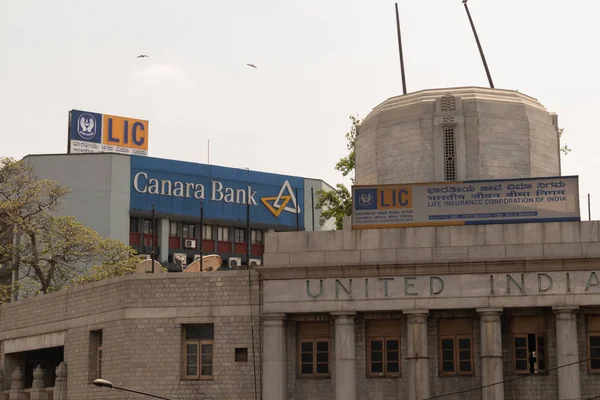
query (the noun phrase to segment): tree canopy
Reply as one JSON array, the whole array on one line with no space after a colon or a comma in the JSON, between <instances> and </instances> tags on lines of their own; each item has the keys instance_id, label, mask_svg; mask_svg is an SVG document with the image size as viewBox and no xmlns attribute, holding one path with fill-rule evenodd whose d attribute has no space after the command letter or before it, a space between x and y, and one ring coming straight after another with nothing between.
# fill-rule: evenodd
<instances>
[{"instance_id":1,"label":"tree canopy","mask_svg":"<svg viewBox=\"0 0 600 400\"><path fill-rule=\"evenodd\" d=\"M30 296L39 293L46 293L63 288L132 272L139 261L131 247L117 240L102 238L97 232L81 223L74 217L57 215L61 199L70 191L58 182L44 179L38 179L29 163L8 158L0 158L0 276L5 277L0 292L0 302L9 300L17 289L20 296ZM9 284L6 278L10 276L15 272L17 279Z\"/></svg>"}]
</instances>

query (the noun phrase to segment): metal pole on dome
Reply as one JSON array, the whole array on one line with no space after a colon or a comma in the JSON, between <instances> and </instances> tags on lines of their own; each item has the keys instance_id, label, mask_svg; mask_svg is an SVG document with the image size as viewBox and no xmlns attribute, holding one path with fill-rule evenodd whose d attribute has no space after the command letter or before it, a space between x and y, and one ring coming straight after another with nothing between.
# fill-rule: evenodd
<instances>
[{"instance_id":1,"label":"metal pole on dome","mask_svg":"<svg viewBox=\"0 0 600 400\"><path fill-rule=\"evenodd\" d=\"M472 19L467 3L468 0L463 0L462 2L464 5L466 11L473 31L482 61L486 72L490 87L491 87L493 90L494 86L489 69L484 55L480 41L478 37L477 32Z\"/></svg>"},{"instance_id":2,"label":"metal pole on dome","mask_svg":"<svg viewBox=\"0 0 600 400\"><path fill-rule=\"evenodd\" d=\"M399 4L395 3L396 23L397 27L397 31L399 51L400 64L401 68L401 73L403 89L403 94L407 94L405 75L402 44L400 24L398 10L398 5Z\"/></svg>"}]
</instances>

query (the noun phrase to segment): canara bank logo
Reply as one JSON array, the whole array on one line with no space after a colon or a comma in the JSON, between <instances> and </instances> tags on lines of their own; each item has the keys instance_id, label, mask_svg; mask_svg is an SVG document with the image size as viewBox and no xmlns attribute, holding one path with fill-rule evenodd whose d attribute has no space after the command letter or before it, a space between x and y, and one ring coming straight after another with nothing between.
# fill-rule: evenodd
<instances>
[{"instance_id":1,"label":"canara bank logo","mask_svg":"<svg viewBox=\"0 0 600 400\"><path fill-rule=\"evenodd\" d=\"M290 183L286 180L282 186L277 196L269 197L265 197L261 198L261 201L274 216L278 218L282 211L286 211L295 214L299 214L300 210L298 206L297 200L291 187Z\"/></svg>"},{"instance_id":2,"label":"canara bank logo","mask_svg":"<svg viewBox=\"0 0 600 400\"><path fill-rule=\"evenodd\" d=\"M96 134L96 126L97 126L95 118L91 114L84 113L79 116L78 121L77 133L84 139L89 140L93 138Z\"/></svg>"}]
</instances>

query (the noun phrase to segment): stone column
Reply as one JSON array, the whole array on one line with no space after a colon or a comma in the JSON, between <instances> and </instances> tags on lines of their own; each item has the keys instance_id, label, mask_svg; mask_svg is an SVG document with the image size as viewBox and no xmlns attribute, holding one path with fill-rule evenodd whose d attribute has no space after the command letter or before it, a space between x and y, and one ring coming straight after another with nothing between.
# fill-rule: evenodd
<instances>
[{"instance_id":1,"label":"stone column","mask_svg":"<svg viewBox=\"0 0 600 400\"><path fill-rule=\"evenodd\" d=\"M356 367L355 344L355 312L345 312L343 313L331 313L335 318L335 378L336 400L356 400Z\"/></svg>"},{"instance_id":2,"label":"stone column","mask_svg":"<svg viewBox=\"0 0 600 400\"><path fill-rule=\"evenodd\" d=\"M169 248L170 221L168 217L160 218L158 237L157 244L160 248L160 257L156 260L162 263L168 262Z\"/></svg>"},{"instance_id":3,"label":"stone column","mask_svg":"<svg viewBox=\"0 0 600 400\"><path fill-rule=\"evenodd\" d=\"M421 400L430 397L429 367L428 344L428 329L427 324L428 310L405 310L404 312L407 316L407 349L408 373L409 393L408 400Z\"/></svg>"},{"instance_id":4,"label":"stone column","mask_svg":"<svg viewBox=\"0 0 600 400\"><path fill-rule=\"evenodd\" d=\"M556 347L558 366L561 366L579 362L576 314L579 307L570 307L552 307L555 314L556 326L557 343ZM580 399L581 397L580 364L575 364L570 366L558 369L559 399Z\"/></svg>"},{"instance_id":5,"label":"stone column","mask_svg":"<svg viewBox=\"0 0 600 400\"><path fill-rule=\"evenodd\" d=\"M264 400L282 400L287 398L287 377L286 372L287 366L285 324L285 314L265 314L263 317L263 377L262 388Z\"/></svg>"},{"instance_id":6,"label":"stone column","mask_svg":"<svg viewBox=\"0 0 600 400\"><path fill-rule=\"evenodd\" d=\"M503 363L502 342L501 319L502 308L482 308L477 310L480 316L481 340L482 386L491 385L503 381ZM482 389L482 400L504 400L504 386L502 382L498 384Z\"/></svg>"}]
</instances>

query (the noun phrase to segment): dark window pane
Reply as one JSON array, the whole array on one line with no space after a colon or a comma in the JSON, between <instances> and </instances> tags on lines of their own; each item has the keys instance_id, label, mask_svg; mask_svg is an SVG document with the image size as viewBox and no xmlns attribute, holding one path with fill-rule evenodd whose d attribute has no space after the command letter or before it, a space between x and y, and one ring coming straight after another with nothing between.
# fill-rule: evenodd
<instances>
[{"instance_id":1,"label":"dark window pane","mask_svg":"<svg viewBox=\"0 0 600 400\"><path fill-rule=\"evenodd\" d=\"M544 343L544 338L543 336L539 336L537 337L538 345L539 347L543 347L545 342Z\"/></svg>"},{"instance_id":2,"label":"dark window pane","mask_svg":"<svg viewBox=\"0 0 600 400\"><path fill-rule=\"evenodd\" d=\"M538 366L539 370L545 370L546 368L546 364L544 359L538 359Z\"/></svg>"},{"instance_id":3,"label":"dark window pane","mask_svg":"<svg viewBox=\"0 0 600 400\"><path fill-rule=\"evenodd\" d=\"M517 370L519 371L528 370L528 361L526 360L517 360L515 364Z\"/></svg>"},{"instance_id":4,"label":"dark window pane","mask_svg":"<svg viewBox=\"0 0 600 400\"><path fill-rule=\"evenodd\" d=\"M206 366L202 366L201 371L201 375L204 376L211 376L212 374L212 366L210 365Z\"/></svg>"},{"instance_id":5,"label":"dark window pane","mask_svg":"<svg viewBox=\"0 0 600 400\"><path fill-rule=\"evenodd\" d=\"M185 337L187 340L194 339L200 340L198 339L212 340L214 335L214 324L195 324L191 325L185 325Z\"/></svg>"},{"instance_id":6,"label":"dark window pane","mask_svg":"<svg viewBox=\"0 0 600 400\"><path fill-rule=\"evenodd\" d=\"M470 350L461 350L459 354L459 358L462 360L470 360L471 354Z\"/></svg>"},{"instance_id":7,"label":"dark window pane","mask_svg":"<svg viewBox=\"0 0 600 400\"><path fill-rule=\"evenodd\" d=\"M451 350L444 350L442 353L442 360L445 361L453 361L454 359L454 352Z\"/></svg>"},{"instance_id":8,"label":"dark window pane","mask_svg":"<svg viewBox=\"0 0 600 400\"><path fill-rule=\"evenodd\" d=\"M323 342L317 342L317 351L320 352L327 352L329 347L328 345L329 343L325 341L321 341Z\"/></svg>"},{"instance_id":9,"label":"dark window pane","mask_svg":"<svg viewBox=\"0 0 600 400\"><path fill-rule=\"evenodd\" d=\"M379 351L375 351L371 352L371 360L375 362L382 362L383 360L383 353Z\"/></svg>"},{"instance_id":10,"label":"dark window pane","mask_svg":"<svg viewBox=\"0 0 600 400\"><path fill-rule=\"evenodd\" d=\"M519 359L527 358L527 353L526 349L516 349L515 352L515 357Z\"/></svg>"},{"instance_id":11,"label":"dark window pane","mask_svg":"<svg viewBox=\"0 0 600 400\"><path fill-rule=\"evenodd\" d=\"M317 353L317 362L320 363L324 363L328 362L328 353L326 352L321 352Z\"/></svg>"},{"instance_id":12,"label":"dark window pane","mask_svg":"<svg viewBox=\"0 0 600 400\"><path fill-rule=\"evenodd\" d=\"M302 363L312 363L313 359L312 353L302 353L301 360Z\"/></svg>"},{"instance_id":13,"label":"dark window pane","mask_svg":"<svg viewBox=\"0 0 600 400\"><path fill-rule=\"evenodd\" d=\"M397 351L388 351L387 354L387 361L391 362L395 362L399 361L398 356L399 358L399 352Z\"/></svg>"},{"instance_id":14,"label":"dark window pane","mask_svg":"<svg viewBox=\"0 0 600 400\"><path fill-rule=\"evenodd\" d=\"M399 363L395 362L388 362L387 365L387 372L390 373L398 373L399 371Z\"/></svg>"},{"instance_id":15,"label":"dark window pane","mask_svg":"<svg viewBox=\"0 0 600 400\"><path fill-rule=\"evenodd\" d=\"M383 350L383 342L379 340L372 340L371 343L371 350L375 351L379 351Z\"/></svg>"},{"instance_id":16,"label":"dark window pane","mask_svg":"<svg viewBox=\"0 0 600 400\"><path fill-rule=\"evenodd\" d=\"M464 338L460 339L459 340L459 349L470 349L470 339Z\"/></svg>"},{"instance_id":17,"label":"dark window pane","mask_svg":"<svg viewBox=\"0 0 600 400\"><path fill-rule=\"evenodd\" d=\"M527 347L527 343L526 338L522 337L519 337L514 339L515 345L515 347Z\"/></svg>"},{"instance_id":18,"label":"dark window pane","mask_svg":"<svg viewBox=\"0 0 600 400\"><path fill-rule=\"evenodd\" d=\"M196 365L188 365L186 369L186 375L189 376L196 376L197 374L197 372Z\"/></svg>"},{"instance_id":19,"label":"dark window pane","mask_svg":"<svg viewBox=\"0 0 600 400\"><path fill-rule=\"evenodd\" d=\"M398 350L399 344L398 340L387 340L386 343L386 349L389 350Z\"/></svg>"},{"instance_id":20,"label":"dark window pane","mask_svg":"<svg viewBox=\"0 0 600 400\"><path fill-rule=\"evenodd\" d=\"M325 374L329 373L328 364L317 364L317 373L320 374Z\"/></svg>"},{"instance_id":21,"label":"dark window pane","mask_svg":"<svg viewBox=\"0 0 600 400\"><path fill-rule=\"evenodd\" d=\"M442 342L442 349L445 350L453 350L454 348L454 340L452 339L443 339Z\"/></svg>"},{"instance_id":22,"label":"dark window pane","mask_svg":"<svg viewBox=\"0 0 600 400\"><path fill-rule=\"evenodd\" d=\"M311 342L302 342L301 345L301 351L304 352L312 352L313 347L313 343Z\"/></svg>"},{"instance_id":23,"label":"dark window pane","mask_svg":"<svg viewBox=\"0 0 600 400\"><path fill-rule=\"evenodd\" d=\"M198 353L198 345L196 344L188 344L187 346L187 350L186 352L188 355L193 354L195 354L194 355Z\"/></svg>"},{"instance_id":24,"label":"dark window pane","mask_svg":"<svg viewBox=\"0 0 600 400\"><path fill-rule=\"evenodd\" d=\"M452 361L444 361L442 364L442 371L445 372L454 372L454 362Z\"/></svg>"},{"instance_id":25,"label":"dark window pane","mask_svg":"<svg viewBox=\"0 0 600 400\"><path fill-rule=\"evenodd\" d=\"M600 369L600 359L592 359L591 362L591 369L597 370L595 369Z\"/></svg>"},{"instance_id":26,"label":"dark window pane","mask_svg":"<svg viewBox=\"0 0 600 400\"><path fill-rule=\"evenodd\" d=\"M302 366L301 370L302 374L312 374L313 372L313 368L312 364L302 364Z\"/></svg>"},{"instance_id":27,"label":"dark window pane","mask_svg":"<svg viewBox=\"0 0 600 400\"><path fill-rule=\"evenodd\" d=\"M374 373L382 373L383 371L383 363L371 363L371 372Z\"/></svg>"},{"instance_id":28,"label":"dark window pane","mask_svg":"<svg viewBox=\"0 0 600 400\"><path fill-rule=\"evenodd\" d=\"M600 358L600 348L591 348L590 351L590 357L593 358Z\"/></svg>"},{"instance_id":29,"label":"dark window pane","mask_svg":"<svg viewBox=\"0 0 600 400\"><path fill-rule=\"evenodd\" d=\"M463 372L470 372L471 370L471 362L469 361L461 361L459 364L460 371Z\"/></svg>"},{"instance_id":30,"label":"dark window pane","mask_svg":"<svg viewBox=\"0 0 600 400\"><path fill-rule=\"evenodd\" d=\"M590 345L593 346L600 346L600 336L590 336Z\"/></svg>"},{"instance_id":31,"label":"dark window pane","mask_svg":"<svg viewBox=\"0 0 600 400\"><path fill-rule=\"evenodd\" d=\"M543 358L545 354L545 351L543 347L538 347L538 351L537 355L538 357L542 357Z\"/></svg>"}]
</instances>

